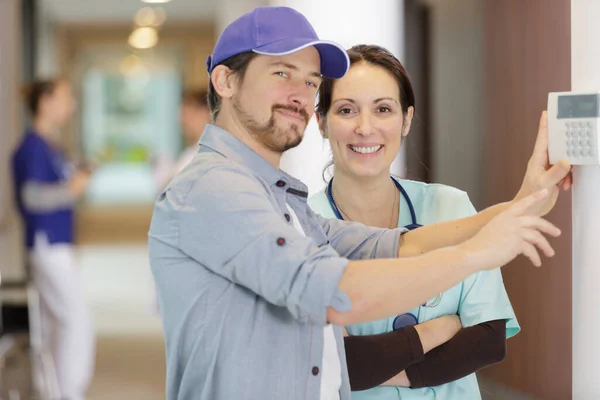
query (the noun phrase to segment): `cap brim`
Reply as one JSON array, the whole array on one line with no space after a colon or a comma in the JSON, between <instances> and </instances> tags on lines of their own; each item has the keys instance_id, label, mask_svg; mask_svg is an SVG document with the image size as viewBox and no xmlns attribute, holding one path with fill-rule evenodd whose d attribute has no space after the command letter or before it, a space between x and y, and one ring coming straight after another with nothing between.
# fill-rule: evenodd
<instances>
[{"instance_id":1,"label":"cap brim","mask_svg":"<svg viewBox=\"0 0 600 400\"><path fill-rule=\"evenodd\" d=\"M300 38L296 39L288 39L275 42L253 49L255 53L274 56L279 56L294 53L308 47L314 46L319 52L321 59L321 74L326 77L335 79L343 77L347 72L350 65L350 61L346 50L338 44L334 42L319 40L303 39Z\"/></svg>"}]
</instances>

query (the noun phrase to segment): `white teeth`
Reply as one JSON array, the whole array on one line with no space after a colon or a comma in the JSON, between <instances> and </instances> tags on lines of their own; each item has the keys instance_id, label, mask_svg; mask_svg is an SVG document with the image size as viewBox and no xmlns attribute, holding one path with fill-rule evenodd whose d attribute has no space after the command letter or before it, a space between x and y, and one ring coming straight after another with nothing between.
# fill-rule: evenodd
<instances>
[{"instance_id":1,"label":"white teeth","mask_svg":"<svg viewBox=\"0 0 600 400\"><path fill-rule=\"evenodd\" d=\"M368 154L376 152L383 146L380 145L378 146L366 147L350 146L353 151L364 154Z\"/></svg>"}]
</instances>

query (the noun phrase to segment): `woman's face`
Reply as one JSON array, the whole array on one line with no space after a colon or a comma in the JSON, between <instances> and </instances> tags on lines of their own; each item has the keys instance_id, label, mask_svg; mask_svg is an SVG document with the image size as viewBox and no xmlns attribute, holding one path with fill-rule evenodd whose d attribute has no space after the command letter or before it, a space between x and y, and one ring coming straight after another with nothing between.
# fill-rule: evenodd
<instances>
[{"instance_id":1,"label":"woman's face","mask_svg":"<svg viewBox=\"0 0 600 400\"><path fill-rule=\"evenodd\" d=\"M394 77L383 68L362 62L353 65L345 76L334 83L331 106L325 119L319 118L320 127L325 137L329 139L333 154L336 171L362 177L376 176L383 173L389 174L390 165L398 153L402 139L408 132L414 108L409 106L408 114L404 116L400 101L399 85Z\"/></svg>"},{"instance_id":2,"label":"woman's face","mask_svg":"<svg viewBox=\"0 0 600 400\"><path fill-rule=\"evenodd\" d=\"M51 118L57 126L61 126L65 125L75 110L75 100L72 91L71 85L68 82L62 81L57 83L53 92L42 99L42 103L40 105L40 113Z\"/></svg>"}]
</instances>

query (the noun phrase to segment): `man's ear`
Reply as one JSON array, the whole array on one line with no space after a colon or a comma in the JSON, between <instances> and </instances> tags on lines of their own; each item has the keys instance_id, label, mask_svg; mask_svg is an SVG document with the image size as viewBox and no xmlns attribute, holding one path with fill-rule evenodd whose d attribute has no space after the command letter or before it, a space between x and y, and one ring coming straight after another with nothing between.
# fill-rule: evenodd
<instances>
[{"instance_id":1,"label":"man's ear","mask_svg":"<svg viewBox=\"0 0 600 400\"><path fill-rule=\"evenodd\" d=\"M230 98L234 95L235 91L236 78L236 74L225 65L217 65L213 70L210 76L211 81L214 87L216 92L220 97L225 98Z\"/></svg>"}]
</instances>

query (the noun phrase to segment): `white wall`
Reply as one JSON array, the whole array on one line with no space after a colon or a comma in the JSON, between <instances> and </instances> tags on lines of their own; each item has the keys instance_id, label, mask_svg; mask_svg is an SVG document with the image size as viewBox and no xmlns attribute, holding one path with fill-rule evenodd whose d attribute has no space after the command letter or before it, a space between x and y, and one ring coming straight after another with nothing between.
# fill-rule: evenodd
<instances>
[{"instance_id":1,"label":"white wall","mask_svg":"<svg viewBox=\"0 0 600 400\"><path fill-rule=\"evenodd\" d=\"M429 0L431 20L430 53L431 77L430 88L431 124L430 128L432 148L431 161L431 180L457 187L468 192L476 208L482 208L483 178L484 115L483 68L484 59L483 46L483 3L479 0Z\"/></svg>"},{"instance_id":2,"label":"white wall","mask_svg":"<svg viewBox=\"0 0 600 400\"><path fill-rule=\"evenodd\" d=\"M21 80L20 17L20 2L12 0L0 0L0 142L0 253L1 257L0 272L2 279L18 279L23 276L21 235L17 217L13 205L12 186L9 165L10 156L21 130L20 118L21 112L19 93L19 84Z\"/></svg>"},{"instance_id":3,"label":"white wall","mask_svg":"<svg viewBox=\"0 0 600 400\"><path fill-rule=\"evenodd\" d=\"M572 198L573 248L572 269L573 299L572 308L573 312L572 349L573 353L572 370L572 387L573 399L579 400L596 399L600 398L600 371L597 366L600 355L600 344L597 333L600 326L600 313L598 309L600 275L598 245L600 234L600 166L574 166L574 184ZM600 91L600 54L597 43L600 38L600 3L596 0L571 0L571 78L573 91Z\"/></svg>"}]
</instances>

